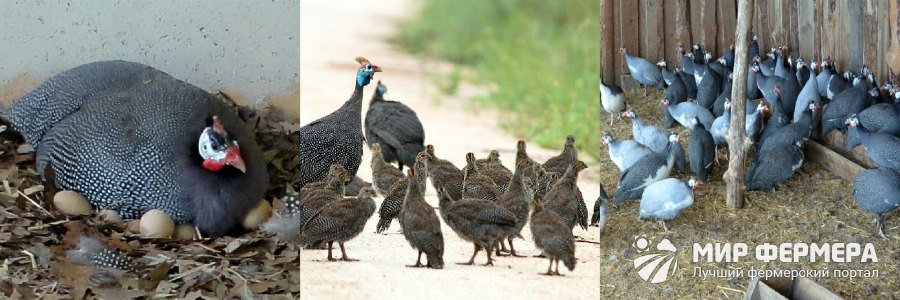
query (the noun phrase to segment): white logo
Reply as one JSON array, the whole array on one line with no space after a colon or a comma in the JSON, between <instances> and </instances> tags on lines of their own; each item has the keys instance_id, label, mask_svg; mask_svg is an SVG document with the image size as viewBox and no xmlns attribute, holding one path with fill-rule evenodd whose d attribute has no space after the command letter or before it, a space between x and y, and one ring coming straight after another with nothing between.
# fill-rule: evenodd
<instances>
[{"instance_id":1,"label":"white logo","mask_svg":"<svg viewBox=\"0 0 900 300\"><path fill-rule=\"evenodd\" d=\"M659 253L643 255L634 260L634 268L638 270L638 274L642 279L651 283L660 283L666 281L670 275L672 275L678 270L678 264L674 255L676 248L670 240L664 238L655 247L657 251L667 251L673 254L659 254ZM650 248L651 241L647 240L646 235L634 236L635 240L632 245L639 253L647 252Z\"/></svg>"}]
</instances>

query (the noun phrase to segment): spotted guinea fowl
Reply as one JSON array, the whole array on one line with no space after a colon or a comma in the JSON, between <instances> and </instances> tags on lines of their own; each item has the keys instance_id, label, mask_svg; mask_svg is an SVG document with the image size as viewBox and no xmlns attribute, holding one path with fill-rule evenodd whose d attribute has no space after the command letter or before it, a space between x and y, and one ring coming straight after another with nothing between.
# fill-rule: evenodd
<instances>
[{"instance_id":1,"label":"spotted guinea fowl","mask_svg":"<svg viewBox=\"0 0 900 300\"><path fill-rule=\"evenodd\" d=\"M804 108L808 107L810 102L814 102L821 106L822 101L820 96L818 92L818 80L807 80L805 84L801 90L798 94L796 100L794 104L794 109L785 112L791 112L787 115L792 116L792 120L798 120Z\"/></svg>"},{"instance_id":2,"label":"spotted guinea fowl","mask_svg":"<svg viewBox=\"0 0 900 300\"><path fill-rule=\"evenodd\" d=\"M644 86L644 96L646 96L646 90L647 86L654 86L660 89L665 89L662 76L660 70L655 65L643 58L633 56L627 53L627 49L623 47L624 48L620 48L620 53L624 55L626 60L626 64L633 79L637 81Z\"/></svg>"},{"instance_id":3,"label":"spotted guinea fowl","mask_svg":"<svg viewBox=\"0 0 900 300\"><path fill-rule=\"evenodd\" d=\"M462 199L462 192L464 176L463 172L452 164L452 163L446 160L436 157L433 145L426 145L427 158L427 162L426 166L427 174L431 181L432 185L436 188L444 188L454 200Z\"/></svg>"},{"instance_id":4,"label":"spotted guinea fowl","mask_svg":"<svg viewBox=\"0 0 900 300\"><path fill-rule=\"evenodd\" d=\"M330 114L301 127L298 132L300 139L300 186L324 178L328 167L332 164L340 164L346 168L351 176L355 176L362 160L363 146L363 138L361 116L362 95L364 87L370 83L375 72L380 72L381 68L372 64L366 58L359 57L355 59L360 65L356 75L354 91L350 97L341 107Z\"/></svg>"},{"instance_id":5,"label":"spotted guinea fowl","mask_svg":"<svg viewBox=\"0 0 900 300\"><path fill-rule=\"evenodd\" d=\"M598 226L601 232L605 227L607 218L606 213L607 203L609 202L609 198L604 189L602 182L599 187L599 195L596 201L593 209L593 213L591 219L591 226Z\"/></svg>"},{"instance_id":6,"label":"spotted guinea fowl","mask_svg":"<svg viewBox=\"0 0 900 300\"><path fill-rule=\"evenodd\" d=\"M871 132L865 127L860 124L858 117L852 117L846 121L849 126L857 127L861 143L865 150L871 160L880 166L891 169L897 172L900 172L900 145L900 137L888 134L875 132Z\"/></svg>"},{"instance_id":7,"label":"spotted guinea fowl","mask_svg":"<svg viewBox=\"0 0 900 300\"><path fill-rule=\"evenodd\" d=\"M620 171L623 171L627 169L642 157L653 153L649 148L633 140L616 140L609 132L605 132L601 139L601 143L607 145L610 158Z\"/></svg>"},{"instance_id":8,"label":"spotted guinea fowl","mask_svg":"<svg viewBox=\"0 0 900 300\"><path fill-rule=\"evenodd\" d=\"M620 174L618 182L617 191L614 197L613 202L617 204L630 199L639 199L645 187L655 182L663 179L669 176L675 160L673 148L675 143L678 143L678 135L672 134L669 138L668 153L655 153L645 156L640 159L633 165Z\"/></svg>"},{"instance_id":9,"label":"spotted guinea fowl","mask_svg":"<svg viewBox=\"0 0 900 300\"><path fill-rule=\"evenodd\" d=\"M74 249L66 251L66 255L69 260L84 265L93 267L96 269L114 269L132 272L138 271L136 262L124 253L116 250L110 249L97 239L93 237L81 236L78 241L78 247Z\"/></svg>"},{"instance_id":10,"label":"spotted guinea fowl","mask_svg":"<svg viewBox=\"0 0 900 300\"><path fill-rule=\"evenodd\" d=\"M338 164L334 164L329 167L329 170L325 179L315 182L307 184L298 191L296 199L296 203L290 202L286 203L286 207L289 213L299 212L300 206L305 202L307 198L314 194L329 193L334 194L334 197L343 197L346 193L346 184L349 176L344 168ZM342 181L344 184L340 185Z\"/></svg>"},{"instance_id":11,"label":"spotted guinea fowl","mask_svg":"<svg viewBox=\"0 0 900 300\"><path fill-rule=\"evenodd\" d=\"M691 206L694 201L693 191L697 189L703 182L692 177L687 183L674 178L669 178L654 183L648 186L644 191L641 197L640 204L639 219L644 220L644 219L657 220L667 233L669 231L665 221L672 221L685 209Z\"/></svg>"},{"instance_id":12,"label":"spotted guinea fowl","mask_svg":"<svg viewBox=\"0 0 900 300\"><path fill-rule=\"evenodd\" d=\"M565 173L570 165L578 160L578 152L574 145L575 139L573 135L567 135L563 150L559 155L552 157L542 164L542 166L547 172Z\"/></svg>"},{"instance_id":13,"label":"spotted guinea fowl","mask_svg":"<svg viewBox=\"0 0 900 300\"><path fill-rule=\"evenodd\" d=\"M723 114L715 119L714 120L709 131L712 137L714 142L717 147L721 147L726 145L726 135L727 131L730 126L731 112L731 103L730 99L726 99L723 105L724 109Z\"/></svg>"},{"instance_id":14,"label":"spotted guinea fowl","mask_svg":"<svg viewBox=\"0 0 900 300\"><path fill-rule=\"evenodd\" d=\"M805 140L798 140L794 144L773 148L770 150L760 153L758 158L754 161L746 177L745 187L749 190L761 190L772 189L775 184L779 184L790 178L802 165L804 158L803 146L805 145Z\"/></svg>"},{"instance_id":15,"label":"spotted guinea fowl","mask_svg":"<svg viewBox=\"0 0 900 300\"><path fill-rule=\"evenodd\" d=\"M879 236L884 237L883 215L884 215L900 207L900 173L884 167L870 169L864 170L856 176L851 192L859 206L864 210L876 215L876 231Z\"/></svg>"},{"instance_id":16,"label":"spotted guinea fowl","mask_svg":"<svg viewBox=\"0 0 900 300\"><path fill-rule=\"evenodd\" d=\"M678 121L684 128L693 129L693 124L690 120L695 117L699 118L700 122L707 128L711 128L714 117L709 110L695 103L689 102L684 102L677 105L671 105L668 99L660 99L660 105L666 107L676 121Z\"/></svg>"},{"instance_id":17,"label":"spotted guinea fowl","mask_svg":"<svg viewBox=\"0 0 900 300\"><path fill-rule=\"evenodd\" d=\"M646 124L643 121L633 110L629 110L623 113L623 117L630 119L632 124L632 131L634 140L649 148L655 153L664 152L668 144L668 133L663 129L657 126Z\"/></svg>"},{"instance_id":18,"label":"spotted guinea fowl","mask_svg":"<svg viewBox=\"0 0 900 300\"><path fill-rule=\"evenodd\" d=\"M385 198L392 186L399 180L404 177L402 171L390 164L384 159L382 147L380 143L371 144L372 157L371 164L373 184L376 191Z\"/></svg>"},{"instance_id":19,"label":"spotted guinea fowl","mask_svg":"<svg viewBox=\"0 0 900 300\"><path fill-rule=\"evenodd\" d=\"M394 182L385 195L378 212L379 216L379 220L376 226L376 233L382 233L388 229L393 219L398 217L407 194L407 187L409 183L409 177L404 176L398 179ZM428 157L427 153L423 151L416 156L416 161L412 167L415 171L414 175L415 181L419 185L418 189L420 193L424 191L427 184L426 165Z\"/></svg>"},{"instance_id":20,"label":"spotted guinea fowl","mask_svg":"<svg viewBox=\"0 0 900 300\"><path fill-rule=\"evenodd\" d=\"M576 264L576 260L574 256L575 248L574 237L571 231L560 216L544 207L538 197L532 200L533 211L531 217L531 221L530 228L535 245L541 251L542 255L550 260L550 264L547 271L544 275L561 275L559 272L559 262L562 261L569 270L574 270ZM554 260L556 263L556 271L551 270Z\"/></svg>"},{"instance_id":21,"label":"spotted guinea fowl","mask_svg":"<svg viewBox=\"0 0 900 300\"><path fill-rule=\"evenodd\" d=\"M832 130L839 129L844 129L845 121L850 115L857 114L867 107L871 105L872 99L863 87L859 77L854 80L853 87L847 88L833 98L823 110L821 120L821 133L826 134Z\"/></svg>"},{"instance_id":22,"label":"spotted guinea fowl","mask_svg":"<svg viewBox=\"0 0 900 300\"><path fill-rule=\"evenodd\" d=\"M623 112L627 106L622 88L614 84L607 84L601 81L600 84L600 91L601 103L605 111L610 114L610 125L613 125L614 116Z\"/></svg>"},{"instance_id":23,"label":"spotted guinea fowl","mask_svg":"<svg viewBox=\"0 0 900 300\"><path fill-rule=\"evenodd\" d=\"M723 82L723 78L718 74L710 69L709 63L705 67L705 75L703 75L703 79L698 84L698 92L696 100L697 100L696 104L709 111L712 108L715 101L721 90ZM672 103L673 106L677 104Z\"/></svg>"},{"instance_id":24,"label":"spotted guinea fowl","mask_svg":"<svg viewBox=\"0 0 900 300\"><path fill-rule=\"evenodd\" d=\"M483 159L476 159L475 164L480 173L488 177L497 185L499 194L504 193L507 189L513 174L514 173L503 165L497 150L492 150L487 158Z\"/></svg>"},{"instance_id":25,"label":"spotted guinea fowl","mask_svg":"<svg viewBox=\"0 0 900 300\"><path fill-rule=\"evenodd\" d=\"M767 139L761 142L761 146L757 150L756 160L760 155L770 149L779 148L794 144L799 141L805 141L809 139L814 125L812 119L812 114L817 110L816 103L810 103L808 107L797 121L781 128Z\"/></svg>"},{"instance_id":26,"label":"spotted guinea fowl","mask_svg":"<svg viewBox=\"0 0 900 300\"><path fill-rule=\"evenodd\" d=\"M894 105L886 103L880 103L869 107L862 111L857 115L851 115L850 117L857 117L861 125L871 132L875 132L888 134L896 136L900 136L900 115ZM859 137L859 133L856 127L852 126L848 126L847 131L847 149L852 149L860 144Z\"/></svg>"},{"instance_id":27,"label":"spotted guinea fowl","mask_svg":"<svg viewBox=\"0 0 900 300\"><path fill-rule=\"evenodd\" d=\"M416 174L417 171L409 170L407 174L407 189L403 205L398 218L402 232L405 238L414 249L418 250L418 256L416 264L410 267L423 267L420 261L422 254L425 253L427 260L427 267L438 269L442 269L444 265L443 259L444 247L444 242L441 230L440 221L431 205L426 202L419 187L415 182Z\"/></svg>"},{"instance_id":28,"label":"spotted guinea fowl","mask_svg":"<svg viewBox=\"0 0 900 300\"><path fill-rule=\"evenodd\" d=\"M698 177L702 181L706 181L712 170L715 157L715 143L711 134L705 128L703 124L699 122L699 119L695 117L691 120L694 124L694 128L688 141L688 152L691 169Z\"/></svg>"},{"instance_id":29,"label":"spotted guinea fowl","mask_svg":"<svg viewBox=\"0 0 900 300\"><path fill-rule=\"evenodd\" d=\"M474 265L474 259L478 252L484 249L487 255L487 265L493 265L492 252L494 248L516 224L517 220L515 215L507 209L494 202L475 199L464 198L459 200L453 201L447 191L442 188L437 190L440 200L440 213L445 222L460 238L473 243L474 251L469 261L465 263L457 263L464 265Z\"/></svg>"},{"instance_id":30,"label":"spotted guinea fowl","mask_svg":"<svg viewBox=\"0 0 900 300\"><path fill-rule=\"evenodd\" d=\"M521 162L516 165L513 176L508 184L508 189L498 198L497 203L508 210L516 216L516 221L514 226L508 227L509 231L507 231L505 235L510 247L509 253L513 256L518 256L513 245L513 239L517 237L522 238L521 231L528 220L530 200L533 198L533 192L526 186L524 178L526 163ZM501 239L501 247L505 246Z\"/></svg>"},{"instance_id":31,"label":"spotted guinea fowl","mask_svg":"<svg viewBox=\"0 0 900 300\"><path fill-rule=\"evenodd\" d=\"M776 100L770 103L772 106L771 114L758 138L755 145L757 150L770 137L776 134L781 128L790 124L790 118L784 111L778 98L780 94L780 88L777 87L773 89L776 96ZM795 122L801 120L798 117ZM803 112L801 109L801 117ZM807 120L811 122L811 119Z\"/></svg>"},{"instance_id":32,"label":"spotted guinea fowl","mask_svg":"<svg viewBox=\"0 0 900 300\"><path fill-rule=\"evenodd\" d=\"M424 150L424 144L425 135L423 127L415 112L408 106L398 101L385 100L383 96L387 91L387 87L378 80L376 89L370 101L368 110L365 117L365 137L369 147L377 143L382 145L384 158L388 163L397 161L401 172L404 166L412 166L418 153Z\"/></svg>"},{"instance_id":33,"label":"spotted guinea fowl","mask_svg":"<svg viewBox=\"0 0 900 300\"><path fill-rule=\"evenodd\" d=\"M472 152L466 154L466 160L467 164L463 171L463 185L462 189L464 198L471 198L491 201L495 201L499 195L499 190L496 183L489 177L481 173L475 165L475 158Z\"/></svg>"},{"instance_id":34,"label":"spotted guinea fowl","mask_svg":"<svg viewBox=\"0 0 900 300\"><path fill-rule=\"evenodd\" d=\"M545 197L546 201L545 204L547 208L561 216L570 230L579 225L582 229L587 230L588 224L588 211L584 200L583 195L577 185L578 174L588 166L582 161L577 161L572 163L564 174L552 187Z\"/></svg>"},{"instance_id":35,"label":"spotted guinea fowl","mask_svg":"<svg viewBox=\"0 0 900 300\"><path fill-rule=\"evenodd\" d=\"M322 188L309 191L301 191L301 196L299 205L296 210L290 212L297 215L299 224L303 224L318 212L321 208L330 203L342 199L345 195L345 173L338 173L329 175L326 186Z\"/></svg>"},{"instance_id":36,"label":"spotted guinea fowl","mask_svg":"<svg viewBox=\"0 0 900 300\"><path fill-rule=\"evenodd\" d=\"M515 159L516 164L523 163L525 164L525 171L524 175L532 181L536 186L544 175L540 174L536 174L536 169L542 169L540 164L539 164L529 157L527 153L526 144L524 140L518 140L517 144L516 161ZM535 194L538 195L539 188L535 187Z\"/></svg>"},{"instance_id":37,"label":"spotted guinea fowl","mask_svg":"<svg viewBox=\"0 0 900 300\"><path fill-rule=\"evenodd\" d=\"M360 189L360 195L356 197L349 197L327 204L311 218L303 224L301 231L300 244L304 246L320 245L326 243L328 244L328 261L337 260L332 257L333 242L338 242L342 254L341 261L357 261L348 257L344 246L345 242L354 238L363 230L366 222L375 212L375 204L372 198L377 195L371 186Z\"/></svg>"},{"instance_id":38,"label":"spotted guinea fowl","mask_svg":"<svg viewBox=\"0 0 900 300\"><path fill-rule=\"evenodd\" d=\"M500 160L500 156L499 151L495 150L491 150L486 158L476 159L475 164L479 169L483 168L489 165L498 165L502 166L502 161Z\"/></svg>"},{"instance_id":39,"label":"spotted guinea fowl","mask_svg":"<svg viewBox=\"0 0 900 300\"><path fill-rule=\"evenodd\" d=\"M687 92L687 88L682 80L679 76L673 76L672 82L667 88L665 92L665 97L674 105L687 101L688 96ZM662 109L664 116L664 124L663 124L665 128L671 128L674 124L675 120L664 106Z\"/></svg>"},{"instance_id":40,"label":"spotted guinea fowl","mask_svg":"<svg viewBox=\"0 0 900 300\"><path fill-rule=\"evenodd\" d=\"M269 182L265 161L254 139L254 134L230 107L209 93L146 65L123 61L102 61L82 65L55 75L15 102L2 113L2 117L36 149L36 167L41 176L49 168L53 171L56 187L82 193L93 206L115 210L123 218L139 218L143 213L152 209L161 209L177 223L192 223L205 235L220 236L238 224L263 198Z\"/></svg>"}]
</instances>

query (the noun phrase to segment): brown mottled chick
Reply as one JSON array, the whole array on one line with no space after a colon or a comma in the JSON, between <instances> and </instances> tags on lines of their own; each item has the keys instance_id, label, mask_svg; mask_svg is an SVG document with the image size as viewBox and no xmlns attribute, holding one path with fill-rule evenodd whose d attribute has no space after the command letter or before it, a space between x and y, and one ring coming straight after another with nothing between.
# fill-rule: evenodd
<instances>
[{"instance_id":1,"label":"brown mottled chick","mask_svg":"<svg viewBox=\"0 0 900 300\"><path fill-rule=\"evenodd\" d=\"M341 261L356 261L347 256L344 243L361 233L367 220L374 214L375 204L372 198L376 196L374 189L370 186L361 189L359 197L349 197L327 204L306 222L302 225L300 240L300 244L304 246L328 243L328 261L336 261L332 256L333 243L337 241L342 253Z\"/></svg>"},{"instance_id":2,"label":"brown mottled chick","mask_svg":"<svg viewBox=\"0 0 900 300\"><path fill-rule=\"evenodd\" d=\"M385 197L379 209L379 220L376 227L376 233L382 233L388 229L393 219L398 217L404 202L407 192L407 186L409 182L409 178L405 177L401 177L392 185L388 193ZM416 171L415 176L420 192L425 190L427 180L425 166L428 154L423 151L416 156L416 160L413 167Z\"/></svg>"},{"instance_id":3,"label":"brown mottled chick","mask_svg":"<svg viewBox=\"0 0 900 300\"><path fill-rule=\"evenodd\" d=\"M504 166L499 158L499 152L496 150L492 150L487 158L483 159L478 159L475 161L475 165L481 174L483 174L492 179L493 181L498 187L499 194L504 193L508 187L509 181L512 177L513 173L509 169Z\"/></svg>"},{"instance_id":4,"label":"brown mottled chick","mask_svg":"<svg viewBox=\"0 0 900 300\"><path fill-rule=\"evenodd\" d=\"M586 230L588 225L588 217L589 213L582 194L577 185L577 177L579 172L587 168L586 164L581 161L576 161L569 166L562 178L557 181L546 195L546 208L558 214L563 219L565 224L572 230L577 223L581 227Z\"/></svg>"},{"instance_id":5,"label":"brown mottled chick","mask_svg":"<svg viewBox=\"0 0 900 300\"><path fill-rule=\"evenodd\" d=\"M578 153L574 146L575 140L574 135L567 135L563 150L560 154L549 159L542 165L547 172L554 172L562 174L566 172L567 168L578 160Z\"/></svg>"},{"instance_id":6,"label":"brown mottled chick","mask_svg":"<svg viewBox=\"0 0 900 300\"><path fill-rule=\"evenodd\" d=\"M444 265L443 259L444 245L443 236L441 231L440 220L432 207L425 200L420 189L420 185L411 180L415 177L417 171L412 170L408 170L407 191L398 220L401 225L402 233L411 246L418 251L417 261L415 265L410 265L410 267L423 267L420 261L423 253L426 254L428 268L442 269Z\"/></svg>"},{"instance_id":7,"label":"brown mottled chick","mask_svg":"<svg viewBox=\"0 0 900 300\"><path fill-rule=\"evenodd\" d=\"M493 202L476 199L464 198L454 202L444 189L437 189L440 196L440 212L443 218L450 228L454 230L461 238L474 244L474 251L469 261L465 263L458 263L464 265L472 265L478 252L484 249L487 255L487 265L493 265L492 252L496 244L510 232L517 222L516 216L507 209Z\"/></svg>"},{"instance_id":8,"label":"brown mottled chick","mask_svg":"<svg viewBox=\"0 0 900 300\"><path fill-rule=\"evenodd\" d=\"M531 216L531 223L530 227L536 248L540 249L543 255L550 260L547 272L541 274L548 275L563 275L559 273L559 261L562 260L565 265L570 271L575 269L576 259L574 256L575 248L574 238L570 230L563 221L560 216L548 210L545 210L539 199L535 198L532 202L534 209ZM552 271L553 261L556 261L556 270Z\"/></svg>"},{"instance_id":9,"label":"brown mottled chick","mask_svg":"<svg viewBox=\"0 0 900 300\"><path fill-rule=\"evenodd\" d=\"M444 188L454 200L458 200L462 198L462 190L464 177L463 172L456 167L450 162L435 156L433 145L428 144L426 147L427 156L428 158L426 166L427 172L427 176L431 179L432 185L436 188Z\"/></svg>"},{"instance_id":10,"label":"brown mottled chick","mask_svg":"<svg viewBox=\"0 0 900 300\"><path fill-rule=\"evenodd\" d=\"M374 143L371 148L372 153L371 166L373 177L373 182L375 190L384 197L387 197L390 188L399 180L405 176L403 174L399 169L388 163L383 158L381 145L378 143Z\"/></svg>"},{"instance_id":11,"label":"brown mottled chick","mask_svg":"<svg viewBox=\"0 0 900 300\"><path fill-rule=\"evenodd\" d=\"M520 162L516 167L512 178L508 184L509 188L499 197L497 203L511 212L516 216L516 223L506 233L506 238L510 247L510 255L514 256L518 256L513 245L513 239L517 237L521 238L521 231L527 222L529 213L529 206L530 202L533 197L533 193L526 184L524 178L525 166L525 162ZM503 249L498 249L497 255L501 257L500 251L506 251L502 238L500 242Z\"/></svg>"},{"instance_id":12,"label":"brown mottled chick","mask_svg":"<svg viewBox=\"0 0 900 300\"><path fill-rule=\"evenodd\" d=\"M475 165L475 159L474 154L470 152L466 156L467 165L464 170L463 191L463 197L492 201L496 201L499 194L497 186L491 178L479 172L478 168Z\"/></svg>"}]
</instances>

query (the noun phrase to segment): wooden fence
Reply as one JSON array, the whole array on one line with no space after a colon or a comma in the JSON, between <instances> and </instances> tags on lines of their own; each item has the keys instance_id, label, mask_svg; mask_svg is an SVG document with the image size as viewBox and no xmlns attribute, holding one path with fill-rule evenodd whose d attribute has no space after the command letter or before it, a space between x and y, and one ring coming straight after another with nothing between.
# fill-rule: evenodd
<instances>
[{"instance_id":1,"label":"wooden fence","mask_svg":"<svg viewBox=\"0 0 900 300\"><path fill-rule=\"evenodd\" d=\"M857 73L864 63L873 71L879 83L887 81L900 82L900 0L755 0L752 32L758 34L761 53L766 53L770 47L781 44L788 45L790 55L800 55L808 60L829 57L835 58L840 70L849 69ZM616 50L624 45L632 55L637 54L655 63L664 57L672 66L681 64L675 46L682 45L689 49L691 44L698 44L718 57L724 54L733 42L736 23L737 0L601 0L601 64L603 78L611 78L628 73L623 56Z\"/></svg>"}]
</instances>

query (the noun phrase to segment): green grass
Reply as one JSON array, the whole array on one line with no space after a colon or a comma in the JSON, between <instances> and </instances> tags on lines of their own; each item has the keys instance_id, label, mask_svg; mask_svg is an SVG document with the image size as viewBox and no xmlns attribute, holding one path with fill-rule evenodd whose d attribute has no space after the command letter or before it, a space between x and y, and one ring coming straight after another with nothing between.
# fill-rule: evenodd
<instances>
[{"instance_id":1,"label":"green grass","mask_svg":"<svg viewBox=\"0 0 900 300\"><path fill-rule=\"evenodd\" d=\"M421 14L403 25L392 41L409 52L442 59L473 68L476 74L470 79L456 71L447 78L434 78L445 93L452 94L460 80L497 86L489 95L471 100L508 112L501 121L505 129L520 137L550 148L561 148L567 134L575 134L579 149L596 159L600 143L598 138L600 105L598 100L599 56L599 1L484 0L426 0Z\"/></svg>"}]
</instances>

